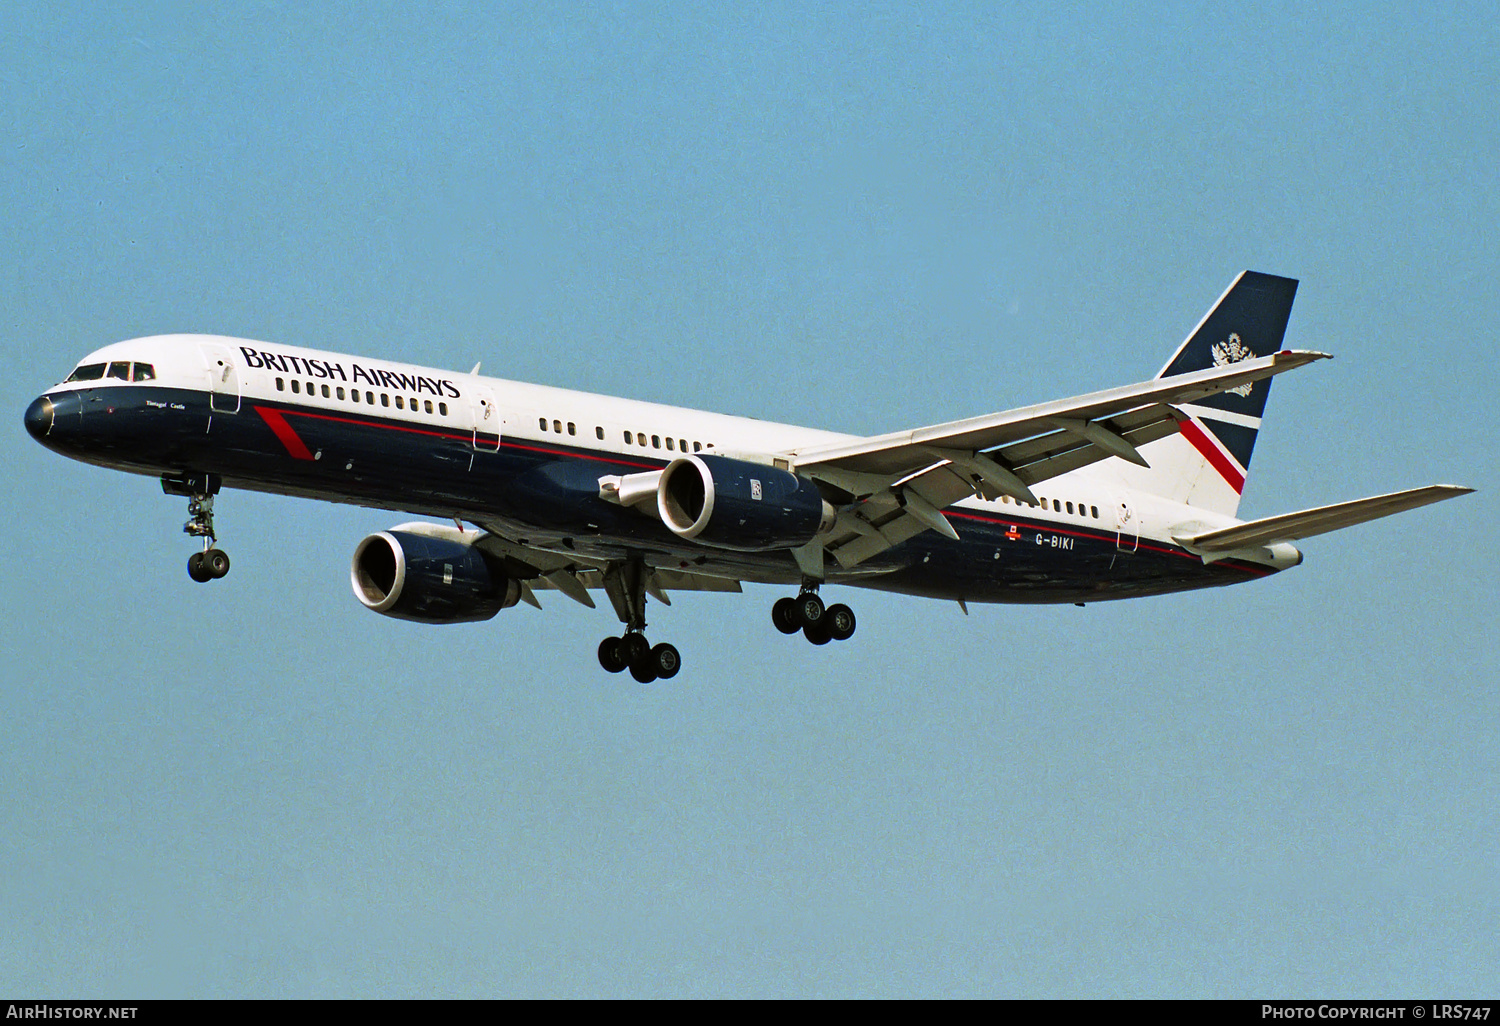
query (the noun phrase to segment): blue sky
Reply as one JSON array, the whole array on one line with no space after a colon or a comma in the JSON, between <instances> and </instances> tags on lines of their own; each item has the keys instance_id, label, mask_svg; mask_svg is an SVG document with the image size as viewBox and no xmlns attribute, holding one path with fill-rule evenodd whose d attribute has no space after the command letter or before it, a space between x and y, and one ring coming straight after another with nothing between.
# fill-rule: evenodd
<instances>
[{"instance_id":1,"label":"blue sky","mask_svg":"<svg viewBox=\"0 0 1500 1026\"><path fill-rule=\"evenodd\" d=\"M1500 70L1494 13L1485 5L1230 8L1024 5L695 6L301 5L24 5L0 25L4 405L13 411L3 469L6 739L0 746L0 992L48 996L1449 996L1493 991L1500 919L1500 667L1487 637L1496 607L1494 371ZM210 331L498 375L856 432L881 433L1148 378L1237 271L1247 267L1302 279L1287 343L1338 357L1277 381L1241 513L1255 517L1441 480L1477 486L1477 495L1304 543L1304 567L1242 588L1083 608L970 607L854 592L861 630L851 643L814 649L771 628L773 589L680 598L651 623L684 652L684 674L648 689L598 671L593 648L615 622L559 597L476 626L424 627L371 616L349 594L346 565L359 538L400 515L233 492L219 500L219 528L235 572L209 589L187 580L183 505L152 482L60 460L24 435L21 410L91 348L144 333Z\"/></svg>"}]
</instances>

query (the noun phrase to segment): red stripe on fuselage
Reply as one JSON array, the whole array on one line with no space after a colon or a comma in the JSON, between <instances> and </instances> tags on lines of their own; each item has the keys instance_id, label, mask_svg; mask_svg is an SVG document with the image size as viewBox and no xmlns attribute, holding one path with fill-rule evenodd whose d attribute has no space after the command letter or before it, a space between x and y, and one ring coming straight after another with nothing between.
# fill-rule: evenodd
<instances>
[{"instance_id":1,"label":"red stripe on fuselage","mask_svg":"<svg viewBox=\"0 0 1500 1026\"><path fill-rule=\"evenodd\" d=\"M307 459L314 458L284 418L290 416L400 432L456 441L471 442L471 436L371 418L355 418L316 412L300 408L290 408L282 412L258 406L254 407L268 423L295 457ZM659 465L643 463L621 455L602 455L583 450L572 450L524 444L504 439L500 443L503 448L534 452L561 457L582 459L614 465L639 468L645 470L661 469ZM290 443L271 420L272 415L291 437ZM305 456L299 456L292 444L300 446ZM481 450L489 453L495 450Z\"/></svg>"},{"instance_id":2,"label":"red stripe on fuselage","mask_svg":"<svg viewBox=\"0 0 1500 1026\"><path fill-rule=\"evenodd\" d=\"M280 411L256 405L254 408L286 448L292 457L301 460L314 460L313 454L287 422Z\"/></svg>"},{"instance_id":3,"label":"red stripe on fuselage","mask_svg":"<svg viewBox=\"0 0 1500 1026\"><path fill-rule=\"evenodd\" d=\"M1011 525L1028 532L1036 531L1070 536L1093 541L1118 542L1118 536L1089 530L1070 530L1054 522L1019 517L999 518L949 507L942 512L951 519L965 519L1003 527ZM1120 550L1127 552L1144 550L1201 562L1201 558L1179 547L1170 547L1138 539L1135 548ZM1260 576L1277 572L1272 569L1236 560L1220 560L1208 565L1217 568L1232 569Z\"/></svg>"},{"instance_id":4,"label":"red stripe on fuselage","mask_svg":"<svg viewBox=\"0 0 1500 1026\"><path fill-rule=\"evenodd\" d=\"M1245 477L1220 448L1214 439L1210 438L1195 421L1189 419L1181 422L1180 426L1181 434L1195 447L1238 493L1242 493L1245 481Z\"/></svg>"}]
</instances>

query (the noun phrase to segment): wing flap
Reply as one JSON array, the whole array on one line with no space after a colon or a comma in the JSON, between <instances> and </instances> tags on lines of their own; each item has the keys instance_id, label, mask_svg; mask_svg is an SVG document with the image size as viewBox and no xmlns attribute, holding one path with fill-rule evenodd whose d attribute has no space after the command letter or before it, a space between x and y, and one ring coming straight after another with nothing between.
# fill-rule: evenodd
<instances>
[{"instance_id":1,"label":"wing flap","mask_svg":"<svg viewBox=\"0 0 1500 1026\"><path fill-rule=\"evenodd\" d=\"M588 591L605 589L603 562L511 541L488 525L480 523L485 532L475 543L476 547L501 560L507 571L520 579L527 590L523 597L531 604L538 605L531 589L555 590L592 609L595 605ZM742 591L741 582L736 579L674 569L647 566L646 587L650 593L665 604L670 605L669 591L687 591L737 593Z\"/></svg>"},{"instance_id":2,"label":"wing flap","mask_svg":"<svg viewBox=\"0 0 1500 1026\"><path fill-rule=\"evenodd\" d=\"M1292 541L1352 526L1472 492L1472 488L1440 484L1405 491L1380 495L1261 519L1234 526L1175 539L1192 550L1213 553L1265 545L1281 541Z\"/></svg>"},{"instance_id":3,"label":"wing flap","mask_svg":"<svg viewBox=\"0 0 1500 1026\"><path fill-rule=\"evenodd\" d=\"M739 593L743 590L740 580L659 568L649 568L650 585L660 589L664 593L674 591L689 591L731 593ZM602 571L593 569L573 571L573 575L582 588L590 590L599 590L604 588ZM560 590L549 574L533 583L537 588Z\"/></svg>"}]
</instances>

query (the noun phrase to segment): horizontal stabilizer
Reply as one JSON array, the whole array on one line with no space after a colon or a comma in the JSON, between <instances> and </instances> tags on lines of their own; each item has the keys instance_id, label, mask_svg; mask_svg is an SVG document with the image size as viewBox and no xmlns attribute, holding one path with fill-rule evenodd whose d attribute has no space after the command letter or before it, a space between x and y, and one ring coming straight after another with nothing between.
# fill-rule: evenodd
<instances>
[{"instance_id":1,"label":"horizontal stabilizer","mask_svg":"<svg viewBox=\"0 0 1500 1026\"><path fill-rule=\"evenodd\" d=\"M1365 498L1257 520L1176 540L1193 550L1208 553L1222 552L1300 539L1341 529L1468 493L1474 489L1453 485L1434 485L1410 490Z\"/></svg>"}]
</instances>

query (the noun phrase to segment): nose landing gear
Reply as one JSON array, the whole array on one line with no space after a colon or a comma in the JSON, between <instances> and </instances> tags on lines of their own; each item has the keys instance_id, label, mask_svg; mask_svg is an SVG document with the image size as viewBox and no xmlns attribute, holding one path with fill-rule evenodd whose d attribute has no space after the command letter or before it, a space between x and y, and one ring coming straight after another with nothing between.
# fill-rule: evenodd
<instances>
[{"instance_id":1,"label":"nose landing gear","mask_svg":"<svg viewBox=\"0 0 1500 1026\"><path fill-rule=\"evenodd\" d=\"M189 517L182 530L191 536L203 539L203 550L190 556L187 563L187 573L193 581L201 583L222 578L229 572L230 560L227 553L215 546L216 539L213 521L214 495L219 491L220 482L216 474L192 474L179 476L165 475L161 478L164 493L185 496L189 499Z\"/></svg>"}]
</instances>

